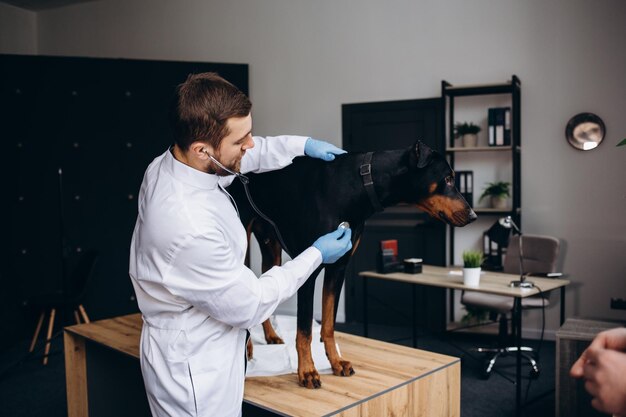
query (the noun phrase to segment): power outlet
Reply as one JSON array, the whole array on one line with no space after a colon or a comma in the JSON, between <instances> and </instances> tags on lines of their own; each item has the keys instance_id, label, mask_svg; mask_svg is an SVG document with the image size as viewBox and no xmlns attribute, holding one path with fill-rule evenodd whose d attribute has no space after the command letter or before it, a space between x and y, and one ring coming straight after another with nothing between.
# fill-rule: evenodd
<instances>
[{"instance_id":1,"label":"power outlet","mask_svg":"<svg viewBox=\"0 0 626 417\"><path fill-rule=\"evenodd\" d=\"M626 300L625 300L621 298L611 298L611 303L610 305L611 309L626 310Z\"/></svg>"}]
</instances>

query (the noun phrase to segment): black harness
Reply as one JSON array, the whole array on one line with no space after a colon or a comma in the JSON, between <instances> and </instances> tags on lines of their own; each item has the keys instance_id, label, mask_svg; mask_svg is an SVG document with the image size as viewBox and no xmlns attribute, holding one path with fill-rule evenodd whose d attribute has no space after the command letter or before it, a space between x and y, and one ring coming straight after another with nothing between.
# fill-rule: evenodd
<instances>
[{"instance_id":1,"label":"black harness","mask_svg":"<svg viewBox=\"0 0 626 417\"><path fill-rule=\"evenodd\" d=\"M372 175L372 169L371 164L373 152L369 152L364 155L363 162L360 167L360 174L362 178L363 184L366 191L369 199L372 206L376 212L380 212L384 210L384 209L380 203L375 191Z\"/></svg>"}]
</instances>

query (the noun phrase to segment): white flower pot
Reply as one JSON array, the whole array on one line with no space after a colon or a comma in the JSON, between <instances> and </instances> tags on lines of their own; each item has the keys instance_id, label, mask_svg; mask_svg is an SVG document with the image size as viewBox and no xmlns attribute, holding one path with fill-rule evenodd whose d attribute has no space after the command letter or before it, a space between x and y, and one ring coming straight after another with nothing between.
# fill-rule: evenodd
<instances>
[{"instance_id":1,"label":"white flower pot","mask_svg":"<svg viewBox=\"0 0 626 417\"><path fill-rule=\"evenodd\" d=\"M506 197L496 196L491 196L491 204L492 208L499 209L503 210L507 208L507 201Z\"/></svg>"},{"instance_id":2,"label":"white flower pot","mask_svg":"<svg viewBox=\"0 0 626 417\"><path fill-rule=\"evenodd\" d=\"M463 268L463 282L465 286L472 287L479 287L481 268L479 267L476 268Z\"/></svg>"},{"instance_id":3,"label":"white flower pot","mask_svg":"<svg viewBox=\"0 0 626 417\"><path fill-rule=\"evenodd\" d=\"M462 139L463 147L476 147L477 145L477 135L475 134L466 134L462 136Z\"/></svg>"}]
</instances>

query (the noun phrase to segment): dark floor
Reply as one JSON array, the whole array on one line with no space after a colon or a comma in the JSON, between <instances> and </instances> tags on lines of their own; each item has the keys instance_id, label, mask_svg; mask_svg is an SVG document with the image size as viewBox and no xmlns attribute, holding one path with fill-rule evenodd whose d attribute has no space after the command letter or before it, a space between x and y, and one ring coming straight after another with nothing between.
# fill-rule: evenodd
<instances>
[{"instance_id":1,"label":"dark floor","mask_svg":"<svg viewBox=\"0 0 626 417\"><path fill-rule=\"evenodd\" d=\"M488 380L482 379L483 355L472 350L476 346L492 347L496 342L495 336L463 333L447 333L446 337L424 336L418 338L418 348L461 358L461 417L502 417L515 415L515 386L513 382L515 378L515 356L509 356L498 360L496 367L498 373L493 373ZM522 372L523 378L523 398L527 398L522 415L528 417L553 417L555 413L555 343L544 341L541 348L540 373L539 378L533 379L528 391L530 367L523 362ZM407 327L396 327L377 325L369 325L368 330L368 337L400 344L412 347L411 329ZM363 329L361 324L337 324L337 330L355 334L362 335ZM536 348L539 341L528 341L525 345Z\"/></svg>"},{"instance_id":2,"label":"dark floor","mask_svg":"<svg viewBox=\"0 0 626 417\"><path fill-rule=\"evenodd\" d=\"M67 415L65 392L65 379L62 337L57 337L52 344L52 354L48 365L44 367L41 363L41 353L35 357L24 355L28 348L28 341L24 341L0 354L0 416L13 417L59 417ZM501 417L514 415L515 395L515 385L506 378L513 380L515 375L514 356L506 357L497 367L501 374L493 374L487 381L480 378L481 360L480 354L470 351L473 346L490 346L494 341L492 336L453 333L444 340L431 336L419 338L419 348L462 358L462 382L461 401L462 417ZM532 381L523 415L530 417L541 417L554 416L555 347L554 342L544 342L541 351L541 373L538 379ZM410 328L370 325L369 330L369 337L409 346L412 342ZM337 330L358 335L362 334L362 324L337 324ZM525 396L530 379L525 377L529 374L529 366L523 366L523 392ZM537 341L531 341L529 346L537 346Z\"/></svg>"}]
</instances>

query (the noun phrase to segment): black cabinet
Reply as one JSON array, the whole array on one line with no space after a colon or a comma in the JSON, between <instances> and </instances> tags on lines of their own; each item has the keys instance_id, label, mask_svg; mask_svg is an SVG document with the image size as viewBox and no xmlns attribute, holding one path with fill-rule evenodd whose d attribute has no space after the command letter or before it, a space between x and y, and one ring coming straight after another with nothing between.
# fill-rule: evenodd
<instances>
[{"instance_id":1,"label":"black cabinet","mask_svg":"<svg viewBox=\"0 0 626 417\"><path fill-rule=\"evenodd\" d=\"M428 264L445 265L445 225L410 205L390 207L368 219L358 249L350 262L345 290L346 316L348 321L362 321L363 296L362 279L357 275L360 271L375 270L380 240L398 239L399 258L420 257ZM444 149L441 131L441 99L426 99L352 104L342 105L343 147L350 152L381 151L409 147L419 139L442 153ZM380 280L370 280L368 291L368 315L370 323L400 324L407 325L412 323L412 291L409 284ZM423 329L438 331L445 327L445 289L418 287L416 297L418 304L418 325Z\"/></svg>"},{"instance_id":2,"label":"black cabinet","mask_svg":"<svg viewBox=\"0 0 626 417\"><path fill-rule=\"evenodd\" d=\"M0 346L31 337L38 316L29 316L21 303L31 296L56 290L64 285L63 270L69 271L82 251L95 248L100 254L98 265L86 297L85 305L92 320L138 311L128 273L130 240L137 214L137 196L144 172L150 162L172 143L168 122L168 106L175 87L191 73L210 71L217 72L248 94L248 65L233 64L11 55L0 55L0 135L3 147L3 162L0 166L0 176L4 192L0 213L6 224L0 259L0 309L5 319L0 327L2 334L9 335Z\"/></svg>"}]
</instances>

